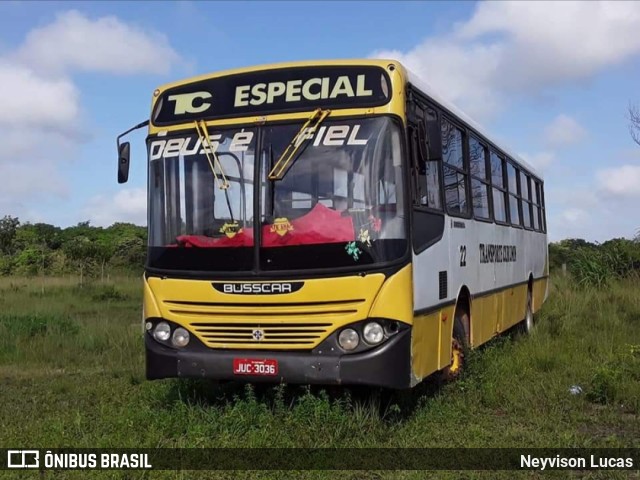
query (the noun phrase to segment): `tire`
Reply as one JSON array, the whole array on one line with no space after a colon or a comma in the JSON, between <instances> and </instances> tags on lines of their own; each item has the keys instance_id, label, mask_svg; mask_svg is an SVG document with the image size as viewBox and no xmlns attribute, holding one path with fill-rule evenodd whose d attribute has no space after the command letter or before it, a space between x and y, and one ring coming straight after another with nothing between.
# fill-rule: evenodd
<instances>
[{"instance_id":1,"label":"tire","mask_svg":"<svg viewBox=\"0 0 640 480\"><path fill-rule=\"evenodd\" d=\"M451 381L457 379L463 373L465 355L468 349L468 336L467 332L469 323L469 317L468 313L463 311L462 313L456 313L453 330L451 354L451 364L443 369L441 377L445 381Z\"/></svg>"},{"instance_id":2,"label":"tire","mask_svg":"<svg viewBox=\"0 0 640 480\"><path fill-rule=\"evenodd\" d=\"M520 323L519 327L519 331L523 334L527 334L528 335L532 333L535 325L532 307L532 294L529 288L527 298L527 302L524 319Z\"/></svg>"}]
</instances>

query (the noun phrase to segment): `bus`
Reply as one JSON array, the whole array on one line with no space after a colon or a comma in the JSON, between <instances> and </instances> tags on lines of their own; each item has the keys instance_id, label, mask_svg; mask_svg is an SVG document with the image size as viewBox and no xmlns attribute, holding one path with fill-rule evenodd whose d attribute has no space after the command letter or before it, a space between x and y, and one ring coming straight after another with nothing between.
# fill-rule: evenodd
<instances>
[{"instance_id":1,"label":"bus","mask_svg":"<svg viewBox=\"0 0 640 480\"><path fill-rule=\"evenodd\" d=\"M445 102L422 80L396 61L368 59L286 63L223 71L164 85L153 91L150 117L118 137L118 182L128 181L131 144L120 139L136 128L148 127L148 249L144 278L143 319L147 379L194 378L299 384L366 385L395 389L411 388L436 372L453 379L463 369L465 352L516 326L528 333L534 326L534 315L546 299L549 269L543 179L531 166L498 144L455 107Z\"/></svg>"}]
</instances>

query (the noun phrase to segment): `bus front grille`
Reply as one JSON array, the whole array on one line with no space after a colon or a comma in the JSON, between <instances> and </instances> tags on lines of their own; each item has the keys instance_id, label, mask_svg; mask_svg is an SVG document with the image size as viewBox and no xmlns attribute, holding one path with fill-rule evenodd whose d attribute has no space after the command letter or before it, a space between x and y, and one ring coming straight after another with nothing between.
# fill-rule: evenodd
<instances>
[{"instance_id":1,"label":"bus front grille","mask_svg":"<svg viewBox=\"0 0 640 480\"><path fill-rule=\"evenodd\" d=\"M366 316L367 303L364 298L319 302L245 303L205 302L166 300L163 303L166 309L167 318L186 326L206 345L211 348L264 349L313 349L338 327L348 322L358 320Z\"/></svg>"},{"instance_id":2,"label":"bus front grille","mask_svg":"<svg viewBox=\"0 0 640 480\"><path fill-rule=\"evenodd\" d=\"M204 343L212 347L240 347L248 345L255 346L279 345L286 346L306 346L310 349L331 331L333 324L329 323L246 323L242 322L224 323L202 322L193 322L189 324Z\"/></svg>"}]
</instances>

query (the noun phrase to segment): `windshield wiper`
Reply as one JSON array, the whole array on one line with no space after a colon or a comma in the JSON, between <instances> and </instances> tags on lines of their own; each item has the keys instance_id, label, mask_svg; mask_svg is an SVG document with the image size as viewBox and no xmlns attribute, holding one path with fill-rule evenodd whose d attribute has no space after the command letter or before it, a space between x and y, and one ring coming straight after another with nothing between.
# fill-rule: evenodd
<instances>
[{"instance_id":1,"label":"windshield wiper","mask_svg":"<svg viewBox=\"0 0 640 480\"><path fill-rule=\"evenodd\" d=\"M216 154L211 142L206 124L203 120L197 121L194 122L196 131L203 146L203 150L207 159L216 182L218 183L218 187L222 190L226 190L229 188L229 184L222 166L217 155ZM220 180L215 170L216 165L217 166L222 180Z\"/></svg>"},{"instance_id":2,"label":"windshield wiper","mask_svg":"<svg viewBox=\"0 0 640 480\"><path fill-rule=\"evenodd\" d=\"M235 224L228 190L230 185L228 181L220 160L216 154L211 142L206 124L203 120L196 120L194 124L206 157L215 180L219 188L224 191L225 195L226 203L228 207L231 223ZM216 165L219 171L221 180L216 172Z\"/></svg>"},{"instance_id":3,"label":"windshield wiper","mask_svg":"<svg viewBox=\"0 0 640 480\"><path fill-rule=\"evenodd\" d=\"M294 163L301 145L307 140L313 137L317 128L332 111L319 109L318 107L300 129L289 143L273 167L269 174L269 180L281 180L287 172L289 166Z\"/></svg>"}]
</instances>

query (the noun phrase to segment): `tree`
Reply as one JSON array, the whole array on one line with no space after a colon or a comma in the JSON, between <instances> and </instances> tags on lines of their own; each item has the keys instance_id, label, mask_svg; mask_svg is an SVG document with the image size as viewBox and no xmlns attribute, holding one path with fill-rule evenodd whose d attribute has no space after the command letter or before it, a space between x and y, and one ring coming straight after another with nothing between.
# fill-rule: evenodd
<instances>
[{"instance_id":1,"label":"tree","mask_svg":"<svg viewBox=\"0 0 640 480\"><path fill-rule=\"evenodd\" d=\"M116 243L113 259L115 263L128 269L139 270L144 266L146 255L146 246L144 241L140 238L136 236L122 238L117 244Z\"/></svg>"},{"instance_id":2,"label":"tree","mask_svg":"<svg viewBox=\"0 0 640 480\"><path fill-rule=\"evenodd\" d=\"M115 251L115 245L111 242L109 238L103 235L95 242L95 250L94 254L100 264L101 277L101 281L104 282L105 267L107 263L112 257Z\"/></svg>"},{"instance_id":3,"label":"tree","mask_svg":"<svg viewBox=\"0 0 640 480\"><path fill-rule=\"evenodd\" d=\"M640 146L640 108L638 105L630 104L629 107L629 121L630 119L629 129L632 139Z\"/></svg>"},{"instance_id":4,"label":"tree","mask_svg":"<svg viewBox=\"0 0 640 480\"><path fill-rule=\"evenodd\" d=\"M17 229L20 224L20 222L18 218L7 215L0 219L0 253L11 254L13 250L13 242L15 238Z\"/></svg>"},{"instance_id":5,"label":"tree","mask_svg":"<svg viewBox=\"0 0 640 480\"><path fill-rule=\"evenodd\" d=\"M12 246L12 251L15 253L19 252L27 248L38 244L39 242L38 236L32 225L27 223L28 224L23 224L18 227L17 228L13 237Z\"/></svg>"},{"instance_id":6,"label":"tree","mask_svg":"<svg viewBox=\"0 0 640 480\"><path fill-rule=\"evenodd\" d=\"M85 272L96 260L96 254L97 250L95 242L86 236L80 235L75 237L63 245L63 250L65 254L75 265L78 269L80 274L80 284L82 287Z\"/></svg>"},{"instance_id":7,"label":"tree","mask_svg":"<svg viewBox=\"0 0 640 480\"><path fill-rule=\"evenodd\" d=\"M36 223L32 225L38 237L39 244L46 244L47 248L54 249L60 248L61 244L60 234L61 230L60 228L49 224L43 223Z\"/></svg>"},{"instance_id":8,"label":"tree","mask_svg":"<svg viewBox=\"0 0 640 480\"><path fill-rule=\"evenodd\" d=\"M25 275L36 275L40 269L46 268L46 252L40 247L31 245L17 253L14 257L16 274Z\"/></svg>"}]
</instances>

